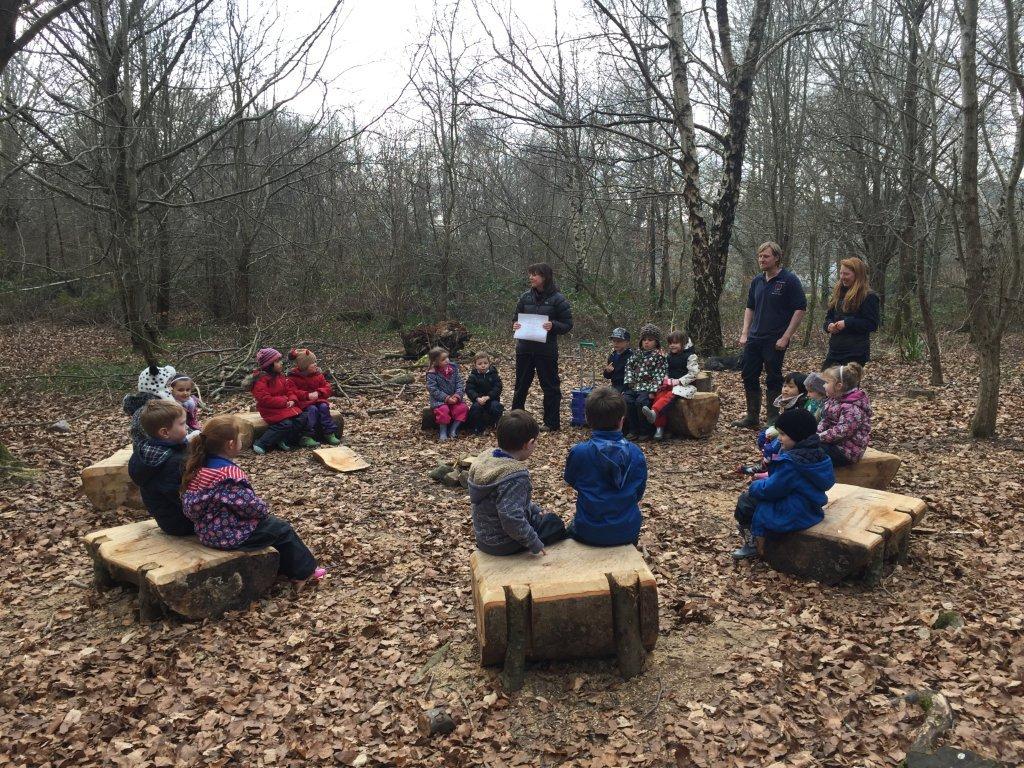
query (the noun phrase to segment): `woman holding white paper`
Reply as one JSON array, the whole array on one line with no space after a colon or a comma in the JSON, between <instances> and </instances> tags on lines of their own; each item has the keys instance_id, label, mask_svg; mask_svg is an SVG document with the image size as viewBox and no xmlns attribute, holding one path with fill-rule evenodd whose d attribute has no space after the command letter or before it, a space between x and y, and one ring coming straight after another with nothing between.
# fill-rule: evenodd
<instances>
[{"instance_id":1,"label":"woman holding white paper","mask_svg":"<svg viewBox=\"0 0 1024 768\"><path fill-rule=\"evenodd\" d=\"M515 383L512 409L523 409L528 391L536 374L539 379L543 395L543 423L547 430L558 430L560 426L560 412L561 394L558 367L557 336L569 332L573 326L571 305L554 283L552 269L547 263L535 263L526 268L531 288L519 298L513 327L516 338L516 360ZM526 323L520 322L520 315L541 316L522 319ZM545 338L539 341L538 328L544 332Z\"/></svg>"}]
</instances>

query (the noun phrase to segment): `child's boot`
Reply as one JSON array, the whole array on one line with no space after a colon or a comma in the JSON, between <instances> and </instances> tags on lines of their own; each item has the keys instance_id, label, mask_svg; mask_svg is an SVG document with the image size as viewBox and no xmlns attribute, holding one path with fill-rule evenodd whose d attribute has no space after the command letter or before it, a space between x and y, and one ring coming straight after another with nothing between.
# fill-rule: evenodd
<instances>
[{"instance_id":1,"label":"child's boot","mask_svg":"<svg viewBox=\"0 0 1024 768\"><path fill-rule=\"evenodd\" d=\"M750 528L740 526L739 531L743 542L742 546L731 553L732 557L736 560L748 559L757 556L757 549Z\"/></svg>"},{"instance_id":2,"label":"child's boot","mask_svg":"<svg viewBox=\"0 0 1024 768\"><path fill-rule=\"evenodd\" d=\"M448 425L444 424L439 425L439 442L444 442L448 440L449 434Z\"/></svg>"},{"instance_id":3,"label":"child's boot","mask_svg":"<svg viewBox=\"0 0 1024 768\"><path fill-rule=\"evenodd\" d=\"M337 446L341 444L340 440L334 433L329 435L325 436L324 442L332 446Z\"/></svg>"},{"instance_id":4,"label":"child's boot","mask_svg":"<svg viewBox=\"0 0 1024 768\"><path fill-rule=\"evenodd\" d=\"M285 441L282 441L277 444L277 447L279 450L287 452L293 450L293 447Z\"/></svg>"},{"instance_id":5,"label":"child's boot","mask_svg":"<svg viewBox=\"0 0 1024 768\"><path fill-rule=\"evenodd\" d=\"M655 440L660 441L664 439L664 427L657 427L655 431L654 438Z\"/></svg>"},{"instance_id":6,"label":"child's boot","mask_svg":"<svg viewBox=\"0 0 1024 768\"><path fill-rule=\"evenodd\" d=\"M259 445L253 445L253 452L258 455L266 455L266 449Z\"/></svg>"},{"instance_id":7,"label":"child's boot","mask_svg":"<svg viewBox=\"0 0 1024 768\"><path fill-rule=\"evenodd\" d=\"M316 440L309 436L303 436L300 441L300 446L306 448L318 448L319 444Z\"/></svg>"},{"instance_id":8,"label":"child's boot","mask_svg":"<svg viewBox=\"0 0 1024 768\"><path fill-rule=\"evenodd\" d=\"M642 413L649 423L654 424L657 418L658 414L653 409L648 406L642 406Z\"/></svg>"},{"instance_id":9,"label":"child's boot","mask_svg":"<svg viewBox=\"0 0 1024 768\"><path fill-rule=\"evenodd\" d=\"M453 440L457 435L462 422L457 421L453 421L450 426L449 435Z\"/></svg>"}]
</instances>

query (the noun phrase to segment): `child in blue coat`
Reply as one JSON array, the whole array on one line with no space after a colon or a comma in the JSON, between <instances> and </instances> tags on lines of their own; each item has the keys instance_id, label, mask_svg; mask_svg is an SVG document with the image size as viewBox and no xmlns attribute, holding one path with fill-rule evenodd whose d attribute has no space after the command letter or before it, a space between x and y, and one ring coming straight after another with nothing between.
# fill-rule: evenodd
<instances>
[{"instance_id":1,"label":"child in blue coat","mask_svg":"<svg viewBox=\"0 0 1024 768\"><path fill-rule=\"evenodd\" d=\"M813 415L801 408L783 412L775 423L782 452L769 464L767 477L753 482L737 501L735 515L744 544L731 554L736 560L757 556L755 539L770 534L803 530L820 522L824 517L823 508L827 501L826 492L835 482L832 463L817 435L817 422Z\"/></svg>"},{"instance_id":2,"label":"child in blue coat","mask_svg":"<svg viewBox=\"0 0 1024 768\"><path fill-rule=\"evenodd\" d=\"M642 518L638 504L644 493L648 474L645 456L637 446L624 438L621 431L626 412L626 404L622 394L610 387L597 387L588 395L585 405L586 420L593 430L591 439L576 445L570 450L564 472L565 482L578 491L575 519L569 528L570 535L579 541L595 546L637 545Z\"/></svg>"}]
</instances>

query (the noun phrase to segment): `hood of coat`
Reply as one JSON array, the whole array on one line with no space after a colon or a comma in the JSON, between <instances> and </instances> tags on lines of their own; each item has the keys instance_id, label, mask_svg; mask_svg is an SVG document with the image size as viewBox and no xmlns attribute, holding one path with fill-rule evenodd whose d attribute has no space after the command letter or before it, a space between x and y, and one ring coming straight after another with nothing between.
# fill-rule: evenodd
<instances>
[{"instance_id":1,"label":"hood of coat","mask_svg":"<svg viewBox=\"0 0 1024 768\"><path fill-rule=\"evenodd\" d=\"M495 485L517 474L528 473L528 465L524 462L505 455L495 455L495 449L487 449L479 454L474 460L468 474L468 480L471 487L471 497L473 486L482 489L489 489Z\"/></svg>"},{"instance_id":2,"label":"hood of coat","mask_svg":"<svg viewBox=\"0 0 1024 768\"><path fill-rule=\"evenodd\" d=\"M776 461L789 461L800 474L818 490L826 491L834 485L835 480L832 462L825 450L817 434L813 434L804 440L798 443L791 449L782 453Z\"/></svg>"},{"instance_id":3,"label":"hood of coat","mask_svg":"<svg viewBox=\"0 0 1024 768\"><path fill-rule=\"evenodd\" d=\"M602 473L614 488L621 489L625 486L633 469L633 460L629 442L625 440L620 431L601 431L595 430L592 434L592 443L596 449L598 470Z\"/></svg>"},{"instance_id":4,"label":"hood of coat","mask_svg":"<svg viewBox=\"0 0 1024 768\"><path fill-rule=\"evenodd\" d=\"M122 401L122 406L126 415L132 416L137 410L145 405L149 400L160 399L157 395L150 392L136 392L125 395Z\"/></svg>"}]
</instances>

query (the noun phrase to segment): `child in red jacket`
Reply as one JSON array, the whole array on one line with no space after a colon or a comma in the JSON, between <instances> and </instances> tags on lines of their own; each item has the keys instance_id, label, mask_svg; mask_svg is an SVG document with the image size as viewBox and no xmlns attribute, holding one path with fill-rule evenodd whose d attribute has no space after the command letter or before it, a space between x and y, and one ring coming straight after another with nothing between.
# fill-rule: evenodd
<instances>
[{"instance_id":1,"label":"child in red jacket","mask_svg":"<svg viewBox=\"0 0 1024 768\"><path fill-rule=\"evenodd\" d=\"M329 399L333 392L331 385L317 365L317 359L314 353L308 349L300 348L290 350L289 357L296 365L288 374L298 393L299 397L297 404L302 410L301 418L305 423L306 434L320 442L336 446L341 443L336 434L338 427L330 415Z\"/></svg>"},{"instance_id":2,"label":"child in red jacket","mask_svg":"<svg viewBox=\"0 0 1024 768\"><path fill-rule=\"evenodd\" d=\"M254 452L261 455L274 447L287 451L299 444L305 447L317 446L316 442L303 435L305 424L301 418L302 410L298 405L300 396L292 380L283 374L282 354L274 348L264 348L259 350L256 357L257 370L253 371L251 388L259 414L268 423L268 428L253 446Z\"/></svg>"}]
</instances>

